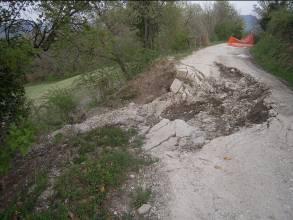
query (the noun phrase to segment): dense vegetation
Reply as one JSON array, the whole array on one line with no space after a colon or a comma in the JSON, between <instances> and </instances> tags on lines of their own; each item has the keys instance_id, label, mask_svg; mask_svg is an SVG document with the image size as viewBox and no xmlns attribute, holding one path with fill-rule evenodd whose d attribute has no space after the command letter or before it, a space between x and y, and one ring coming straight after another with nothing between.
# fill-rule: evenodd
<instances>
[{"instance_id":1,"label":"dense vegetation","mask_svg":"<svg viewBox=\"0 0 293 220\"><path fill-rule=\"evenodd\" d=\"M267 70L271 72L275 75L287 81L291 87L293 84L293 25L293 9L292 2L288 1L260 1L257 11L262 18L260 23L264 31L259 37L259 40L256 45L252 50L252 52L258 62Z\"/></svg>"}]
</instances>

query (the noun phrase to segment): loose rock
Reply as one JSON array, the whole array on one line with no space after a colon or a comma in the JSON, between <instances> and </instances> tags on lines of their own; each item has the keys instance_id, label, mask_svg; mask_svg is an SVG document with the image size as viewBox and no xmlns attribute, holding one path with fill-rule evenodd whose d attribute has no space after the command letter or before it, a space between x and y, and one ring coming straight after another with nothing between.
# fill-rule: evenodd
<instances>
[{"instance_id":1,"label":"loose rock","mask_svg":"<svg viewBox=\"0 0 293 220\"><path fill-rule=\"evenodd\" d=\"M143 204L137 211L139 215L144 215L148 213L152 207L150 206L152 205L147 204Z\"/></svg>"}]
</instances>

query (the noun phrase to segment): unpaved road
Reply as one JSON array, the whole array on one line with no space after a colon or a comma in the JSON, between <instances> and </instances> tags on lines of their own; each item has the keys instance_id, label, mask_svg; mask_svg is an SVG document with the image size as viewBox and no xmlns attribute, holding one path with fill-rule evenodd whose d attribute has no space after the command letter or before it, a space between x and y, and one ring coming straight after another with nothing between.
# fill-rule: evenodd
<instances>
[{"instance_id":1,"label":"unpaved road","mask_svg":"<svg viewBox=\"0 0 293 220\"><path fill-rule=\"evenodd\" d=\"M186 220L191 219L214 220L241 219L245 220L264 219L293 219L293 93L286 86L273 76L265 72L251 62L248 49L228 47L225 43L200 50L180 61L185 65L177 68L186 68L186 65L197 68L206 76L220 77L219 71L214 62L218 62L230 67L234 67L254 77L259 81L264 83L271 90L271 94L267 99L272 104L277 115L267 122L242 128L238 131L230 135L217 137L206 144L199 150L183 151L178 148L178 140L175 133L171 134L162 142L156 145L154 140L165 133L162 128L159 134L159 125L167 130L168 122L163 122L153 129L153 135L147 134L147 142L144 148L160 159L158 173L160 184L159 198L164 205L157 208L160 219L171 219ZM178 132L185 130L179 128L183 125L178 124Z\"/></svg>"}]
</instances>

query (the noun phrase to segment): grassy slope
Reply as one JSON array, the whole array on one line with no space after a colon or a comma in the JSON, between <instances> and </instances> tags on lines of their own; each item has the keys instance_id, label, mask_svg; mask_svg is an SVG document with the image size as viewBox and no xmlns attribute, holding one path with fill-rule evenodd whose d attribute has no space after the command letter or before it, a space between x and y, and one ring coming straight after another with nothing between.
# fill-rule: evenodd
<instances>
[{"instance_id":1,"label":"grassy slope","mask_svg":"<svg viewBox=\"0 0 293 220\"><path fill-rule=\"evenodd\" d=\"M69 88L73 85L75 81L79 79L80 76L78 75L76 76L59 81L55 82L47 83L42 83L34 85L30 85L25 87L26 96L30 99L38 101L49 91L53 89L60 88Z\"/></svg>"},{"instance_id":2,"label":"grassy slope","mask_svg":"<svg viewBox=\"0 0 293 220\"><path fill-rule=\"evenodd\" d=\"M56 89L66 89L71 88L74 84L79 79L81 75L77 75L66 79L54 82L42 82L37 84L31 85L29 85L29 84L25 86L26 97L38 103L40 103L41 100L48 91ZM163 55L162 56L162 57L173 56L178 60L192 53L194 51L192 50L185 50L187 51L174 53ZM109 69L109 71L114 71L111 69Z\"/></svg>"}]
</instances>

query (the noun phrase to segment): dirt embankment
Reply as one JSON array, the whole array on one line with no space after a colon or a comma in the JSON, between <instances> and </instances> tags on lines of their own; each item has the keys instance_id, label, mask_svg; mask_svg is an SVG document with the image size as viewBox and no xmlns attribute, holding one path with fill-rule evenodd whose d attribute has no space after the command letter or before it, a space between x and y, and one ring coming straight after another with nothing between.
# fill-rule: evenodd
<instances>
[{"instance_id":1,"label":"dirt embankment","mask_svg":"<svg viewBox=\"0 0 293 220\"><path fill-rule=\"evenodd\" d=\"M170 87L174 79L176 74L176 70L175 66L174 61L164 59L157 62L146 70L146 71L127 83L127 85L119 92L118 97L126 100L130 100L138 104L144 104L148 103L152 101L158 97L170 91Z\"/></svg>"}]
</instances>

